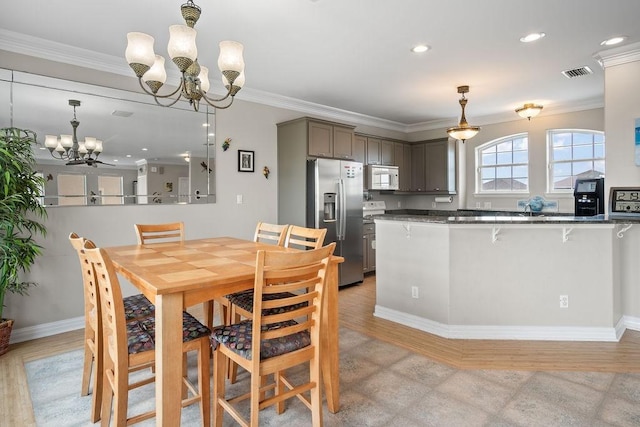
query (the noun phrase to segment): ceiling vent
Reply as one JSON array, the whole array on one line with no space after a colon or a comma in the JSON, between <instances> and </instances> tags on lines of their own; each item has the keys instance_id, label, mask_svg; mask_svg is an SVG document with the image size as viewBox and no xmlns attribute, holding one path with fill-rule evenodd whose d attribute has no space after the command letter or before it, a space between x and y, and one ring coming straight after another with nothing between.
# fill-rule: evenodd
<instances>
[{"instance_id":1,"label":"ceiling vent","mask_svg":"<svg viewBox=\"0 0 640 427\"><path fill-rule=\"evenodd\" d=\"M582 76L593 74L593 72L588 66L584 66L579 68L568 70L562 71L562 74L569 79Z\"/></svg>"}]
</instances>

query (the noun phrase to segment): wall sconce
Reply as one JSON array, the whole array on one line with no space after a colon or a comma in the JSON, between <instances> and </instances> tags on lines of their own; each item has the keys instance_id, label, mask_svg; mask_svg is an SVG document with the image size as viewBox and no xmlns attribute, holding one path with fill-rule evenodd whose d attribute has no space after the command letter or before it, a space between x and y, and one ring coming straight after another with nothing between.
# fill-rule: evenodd
<instances>
[{"instance_id":1,"label":"wall sconce","mask_svg":"<svg viewBox=\"0 0 640 427\"><path fill-rule=\"evenodd\" d=\"M537 116L541 111L544 107L542 105L538 105L531 103L527 103L522 106L514 111L520 116L529 120L533 117Z\"/></svg>"},{"instance_id":2,"label":"wall sconce","mask_svg":"<svg viewBox=\"0 0 640 427\"><path fill-rule=\"evenodd\" d=\"M465 97L465 93L469 93L469 86L459 86L457 89L458 93L462 94L462 97L459 101L462 111L461 118L458 126L447 129L449 136L455 139L460 140L464 143L464 141L473 137L480 131L480 127L468 125L465 115L465 108L467 103L467 99Z\"/></svg>"}]
</instances>

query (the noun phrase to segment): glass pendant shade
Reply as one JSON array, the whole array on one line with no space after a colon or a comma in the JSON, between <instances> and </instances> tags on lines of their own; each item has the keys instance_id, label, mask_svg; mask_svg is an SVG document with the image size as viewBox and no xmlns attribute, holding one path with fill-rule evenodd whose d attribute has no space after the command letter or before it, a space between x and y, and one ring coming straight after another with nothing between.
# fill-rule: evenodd
<instances>
[{"instance_id":1,"label":"glass pendant shade","mask_svg":"<svg viewBox=\"0 0 640 427\"><path fill-rule=\"evenodd\" d=\"M58 141L58 137L54 135L46 135L45 138L45 147L50 149L54 149L58 146L59 142Z\"/></svg>"},{"instance_id":2,"label":"glass pendant shade","mask_svg":"<svg viewBox=\"0 0 640 427\"><path fill-rule=\"evenodd\" d=\"M519 108L515 110L518 115L523 118L531 119L531 118L536 116L540 113L543 108L543 106L531 103L527 103L523 105L525 106Z\"/></svg>"},{"instance_id":3,"label":"glass pendant shade","mask_svg":"<svg viewBox=\"0 0 640 427\"><path fill-rule=\"evenodd\" d=\"M92 137L85 137L85 146L88 151L92 151L95 149L96 143L96 138Z\"/></svg>"},{"instance_id":4,"label":"glass pendant shade","mask_svg":"<svg viewBox=\"0 0 640 427\"><path fill-rule=\"evenodd\" d=\"M461 127L449 128L447 131L450 136L455 139L464 141L473 137L479 132L480 128L476 127L469 126L467 127Z\"/></svg>"},{"instance_id":5,"label":"glass pendant shade","mask_svg":"<svg viewBox=\"0 0 640 427\"><path fill-rule=\"evenodd\" d=\"M60 144L62 143L58 143L58 144L55 149L56 152L61 154L65 152L65 148Z\"/></svg>"},{"instance_id":6,"label":"glass pendant shade","mask_svg":"<svg viewBox=\"0 0 640 427\"><path fill-rule=\"evenodd\" d=\"M94 153L101 153L103 150L103 141L99 140L96 140L95 148L93 149Z\"/></svg>"},{"instance_id":7,"label":"glass pendant shade","mask_svg":"<svg viewBox=\"0 0 640 427\"><path fill-rule=\"evenodd\" d=\"M200 67L200 72L198 76L198 78L200 81L200 87L202 91L206 93L210 88L210 83L208 75L209 71L207 67L203 66Z\"/></svg>"},{"instance_id":8,"label":"glass pendant shade","mask_svg":"<svg viewBox=\"0 0 640 427\"><path fill-rule=\"evenodd\" d=\"M61 135L60 142L61 146L64 148L70 148L73 146L73 142L72 135Z\"/></svg>"},{"instance_id":9,"label":"glass pendant shade","mask_svg":"<svg viewBox=\"0 0 640 427\"><path fill-rule=\"evenodd\" d=\"M128 64L143 64L150 67L154 64L155 56L153 46L154 42L154 38L144 33L136 32L131 32L127 34L128 45L125 52L125 56Z\"/></svg>"},{"instance_id":10,"label":"glass pendant shade","mask_svg":"<svg viewBox=\"0 0 640 427\"><path fill-rule=\"evenodd\" d=\"M245 73L243 70L238 77L234 80L233 85L239 88L242 88L245 82ZM222 81L224 86L228 89L229 87L229 82L227 78L223 75L222 76Z\"/></svg>"},{"instance_id":11,"label":"glass pendant shade","mask_svg":"<svg viewBox=\"0 0 640 427\"><path fill-rule=\"evenodd\" d=\"M158 82L165 84L167 77L165 66L165 58L159 55L155 55L155 61L152 66L142 77L145 82L151 82L149 81Z\"/></svg>"},{"instance_id":12,"label":"glass pendant shade","mask_svg":"<svg viewBox=\"0 0 640 427\"><path fill-rule=\"evenodd\" d=\"M239 73L243 71L245 66L243 56L243 46L241 43L233 41L223 41L219 43L220 51L218 62L218 67L221 72L228 71L235 71Z\"/></svg>"},{"instance_id":13,"label":"glass pendant shade","mask_svg":"<svg viewBox=\"0 0 640 427\"><path fill-rule=\"evenodd\" d=\"M170 33L170 37L168 47L168 52L171 59L178 58L187 58L194 62L197 57L197 49L195 41L197 32L196 30L185 25L173 25L169 27Z\"/></svg>"}]
</instances>

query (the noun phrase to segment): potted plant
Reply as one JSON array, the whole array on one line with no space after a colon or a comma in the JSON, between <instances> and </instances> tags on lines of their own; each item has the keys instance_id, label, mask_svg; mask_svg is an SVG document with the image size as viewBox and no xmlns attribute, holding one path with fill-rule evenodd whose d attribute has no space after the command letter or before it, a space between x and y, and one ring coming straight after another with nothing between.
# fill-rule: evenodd
<instances>
[{"instance_id":1,"label":"potted plant","mask_svg":"<svg viewBox=\"0 0 640 427\"><path fill-rule=\"evenodd\" d=\"M37 235L46 235L46 227L38 220L46 218L46 210L40 202L41 193L44 183L43 178L37 174L33 148L36 141L35 132L14 128L1 128L0 133L0 356L7 351L13 320L3 318L5 295L9 292L25 295L29 287L36 283L21 280L21 275L28 272L42 248L34 241Z\"/></svg>"}]
</instances>

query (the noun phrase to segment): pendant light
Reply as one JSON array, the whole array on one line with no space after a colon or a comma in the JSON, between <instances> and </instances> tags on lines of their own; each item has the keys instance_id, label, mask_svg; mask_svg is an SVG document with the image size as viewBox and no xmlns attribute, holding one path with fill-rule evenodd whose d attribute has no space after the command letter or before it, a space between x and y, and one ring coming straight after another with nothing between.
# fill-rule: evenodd
<instances>
[{"instance_id":1,"label":"pendant light","mask_svg":"<svg viewBox=\"0 0 640 427\"><path fill-rule=\"evenodd\" d=\"M458 126L447 129L449 136L455 139L460 140L464 143L464 141L473 137L480 131L480 127L468 125L465 115L465 108L467 103L467 99L465 97L465 93L469 93L469 85L464 86L459 86L457 89L458 94L459 93L463 95L459 101L462 111L461 118Z\"/></svg>"}]
</instances>

